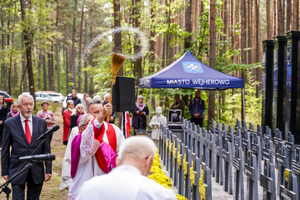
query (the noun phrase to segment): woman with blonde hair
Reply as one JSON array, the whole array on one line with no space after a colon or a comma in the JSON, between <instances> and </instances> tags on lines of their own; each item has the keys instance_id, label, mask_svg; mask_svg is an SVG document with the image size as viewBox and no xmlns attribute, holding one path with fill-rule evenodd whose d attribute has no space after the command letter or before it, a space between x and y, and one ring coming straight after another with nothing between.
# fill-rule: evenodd
<instances>
[{"instance_id":1,"label":"woman with blonde hair","mask_svg":"<svg viewBox=\"0 0 300 200\"><path fill-rule=\"evenodd\" d=\"M82 115L86 113L85 112L84 105L80 103L81 104L76 105L75 109L73 111L71 118L71 131L72 129L72 128L77 126L78 123L77 122L78 118Z\"/></svg>"},{"instance_id":2,"label":"woman with blonde hair","mask_svg":"<svg viewBox=\"0 0 300 200\"><path fill-rule=\"evenodd\" d=\"M11 104L11 111L9 112L8 113L6 117L6 120L19 114L20 112L19 111L19 107L18 103L14 102Z\"/></svg>"},{"instance_id":3,"label":"woman with blonde hair","mask_svg":"<svg viewBox=\"0 0 300 200\"><path fill-rule=\"evenodd\" d=\"M8 109L7 105L4 100L4 96L0 95L0 148L2 148L2 137L3 133L4 125L8 111Z\"/></svg>"}]
</instances>

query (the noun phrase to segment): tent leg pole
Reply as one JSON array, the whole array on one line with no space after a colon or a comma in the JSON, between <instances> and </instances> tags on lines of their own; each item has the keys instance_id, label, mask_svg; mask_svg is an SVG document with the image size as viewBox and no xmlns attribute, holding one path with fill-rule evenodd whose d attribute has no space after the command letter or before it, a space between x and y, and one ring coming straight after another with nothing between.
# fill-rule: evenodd
<instances>
[{"instance_id":1,"label":"tent leg pole","mask_svg":"<svg viewBox=\"0 0 300 200\"><path fill-rule=\"evenodd\" d=\"M245 120L245 91L243 87L242 89L242 114L241 112L242 117L242 121Z\"/></svg>"},{"instance_id":2,"label":"tent leg pole","mask_svg":"<svg viewBox=\"0 0 300 200\"><path fill-rule=\"evenodd\" d=\"M149 105L150 105L149 109L148 122L148 126L149 126L151 114L152 104L151 106L152 102L152 87L150 90L150 101Z\"/></svg>"},{"instance_id":3,"label":"tent leg pole","mask_svg":"<svg viewBox=\"0 0 300 200\"><path fill-rule=\"evenodd\" d=\"M217 90L217 119L219 122L219 90Z\"/></svg>"}]
</instances>

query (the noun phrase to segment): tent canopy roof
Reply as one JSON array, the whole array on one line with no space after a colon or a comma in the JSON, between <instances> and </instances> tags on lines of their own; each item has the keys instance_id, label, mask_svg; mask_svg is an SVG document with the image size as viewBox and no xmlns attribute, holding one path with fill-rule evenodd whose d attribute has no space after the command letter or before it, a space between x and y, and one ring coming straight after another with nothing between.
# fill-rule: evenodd
<instances>
[{"instance_id":1,"label":"tent canopy roof","mask_svg":"<svg viewBox=\"0 0 300 200\"><path fill-rule=\"evenodd\" d=\"M139 87L144 88L184 88L207 89L213 90L215 89L244 88L244 79L228 75L211 68L204 64L194 57L190 51L187 51L183 56L162 70L152 75L139 79Z\"/></svg>"}]
</instances>

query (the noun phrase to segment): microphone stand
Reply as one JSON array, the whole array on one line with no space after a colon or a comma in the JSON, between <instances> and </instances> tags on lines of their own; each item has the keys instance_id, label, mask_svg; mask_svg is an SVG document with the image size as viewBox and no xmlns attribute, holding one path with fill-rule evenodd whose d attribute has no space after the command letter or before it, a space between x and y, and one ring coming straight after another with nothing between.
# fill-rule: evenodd
<instances>
[{"instance_id":1,"label":"microphone stand","mask_svg":"<svg viewBox=\"0 0 300 200\"><path fill-rule=\"evenodd\" d=\"M9 183L12 183L10 182L22 173L28 169L31 168L35 161L30 161L32 162L28 162L25 167L20 170L19 170L8 180L0 186L0 188L2 188L0 192L0 195L3 191L6 195L7 200L9 200L9 196L11 192L11 190L8 186Z\"/></svg>"},{"instance_id":2,"label":"microphone stand","mask_svg":"<svg viewBox=\"0 0 300 200\"><path fill-rule=\"evenodd\" d=\"M8 186L9 182L10 184L12 180L22 173L28 169L32 167L33 163L31 163L36 161L30 161L32 162L25 161L13 176L7 181L0 186L1 189L0 194L3 192L6 194L7 200L9 200L9 196L11 192L11 190ZM45 143L46 139L48 139L48 138L50 134L48 136L43 138L43 139L40 143L32 153L31 156L35 154L42 145L43 144ZM54 132L50 133L53 134L53 133Z\"/></svg>"},{"instance_id":3,"label":"microphone stand","mask_svg":"<svg viewBox=\"0 0 300 200\"><path fill-rule=\"evenodd\" d=\"M48 138L52 133L53 135L53 132L50 134L46 136L48 137L44 137L42 141L41 142L32 153L31 156L34 155L41 146L43 144L44 144L46 139L48 139ZM25 161L22 165L17 171L16 173L17 173L26 165L28 161Z\"/></svg>"}]
</instances>

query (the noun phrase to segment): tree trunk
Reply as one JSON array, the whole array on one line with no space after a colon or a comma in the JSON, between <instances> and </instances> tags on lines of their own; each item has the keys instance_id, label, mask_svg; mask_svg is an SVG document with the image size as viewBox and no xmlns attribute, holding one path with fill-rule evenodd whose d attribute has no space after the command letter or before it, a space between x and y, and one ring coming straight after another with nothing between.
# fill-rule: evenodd
<instances>
[{"instance_id":1,"label":"tree trunk","mask_svg":"<svg viewBox=\"0 0 300 200\"><path fill-rule=\"evenodd\" d=\"M12 95L11 84L11 78L12 64L13 60L12 62L13 54L13 49L10 54L10 64L8 78L8 92L11 96ZM9 37L8 39L8 47L9 45ZM13 46L12 48L14 48Z\"/></svg>"},{"instance_id":2,"label":"tree trunk","mask_svg":"<svg viewBox=\"0 0 300 200\"><path fill-rule=\"evenodd\" d=\"M75 58L76 54L75 56L75 41L76 21L77 4L77 0L75 0L74 15L73 22L73 26L72 43L72 54L71 61L72 59L71 65L73 69L73 80L70 81L73 82L73 89L76 89L76 73Z\"/></svg>"},{"instance_id":3,"label":"tree trunk","mask_svg":"<svg viewBox=\"0 0 300 200\"><path fill-rule=\"evenodd\" d=\"M41 69L42 55L40 51L42 50L40 49L38 49L39 53L38 51L38 84L40 90L41 88Z\"/></svg>"},{"instance_id":4,"label":"tree trunk","mask_svg":"<svg viewBox=\"0 0 300 200\"><path fill-rule=\"evenodd\" d=\"M70 63L69 68L69 75L68 73L69 79L69 83L73 83L74 84L72 80L73 80L73 72L74 68L73 70L72 54L72 48L68 48L69 52L68 51L69 55L70 62L69 65ZM74 87L74 85L69 85L70 89L69 87L70 92L72 89L76 89Z\"/></svg>"},{"instance_id":5,"label":"tree trunk","mask_svg":"<svg viewBox=\"0 0 300 200\"><path fill-rule=\"evenodd\" d=\"M192 24L191 19L192 11L191 13L192 7L191 9L192 0L188 0L185 2L189 5L186 7L185 14L185 31L189 33L190 35L192 31ZM189 36L185 38L184 47L185 49L189 49L191 46L191 37L189 34Z\"/></svg>"},{"instance_id":6,"label":"tree trunk","mask_svg":"<svg viewBox=\"0 0 300 200\"><path fill-rule=\"evenodd\" d=\"M10 59L9 63L8 78L8 89L10 96L11 94L11 77L12 63L13 51L11 51L9 58ZM7 49L11 48L10 47L10 18L11 16L9 12L7 23L8 34L7 35ZM11 2L9 2L8 6L9 10L11 6Z\"/></svg>"},{"instance_id":7,"label":"tree trunk","mask_svg":"<svg viewBox=\"0 0 300 200\"><path fill-rule=\"evenodd\" d=\"M92 96L94 93L93 76L91 74L90 77L90 87L89 94ZM93 53L91 53L89 57L89 66L90 64L93 68L94 65L93 64Z\"/></svg>"},{"instance_id":8,"label":"tree trunk","mask_svg":"<svg viewBox=\"0 0 300 200\"><path fill-rule=\"evenodd\" d=\"M233 24L235 25L239 23L239 19L240 15L239 16L240 7L239 9L240 0L235 0L234 15L234 20ZM235 34L234 39L234 49L237 50L238 50L240 45L238 44L240 43L239 39L239 35L237 34ZM239 62L239 57L237 56L234 57L234 62L238 64ZM237 31L238 31L239 28L235 27L234 28L235 33Z\"/></svg>"},{"instance_id":9,"label":"tree trunk","mask_svg":"<svg viewBox=\"0 0 300 200\"><path fill-rule=\"evenodd\" d=\"M283 22L283 27L282 27L284 35L286 32L285 27L286 19L285 15L286 17L285 13L286 9L286 4L285 0L280 0L282 3L282 12L283 20L282 18Z\"/></svg>"},{"instance_id":10,"label":"tree trunk","mask_svg":"<svg viewBox=\"0 0 300 200\"><path fill-rule=\"evenodd\" d=\"M134 22L134 27L139 28L140 26L140 11L141 1L139 0L135 0L135 4L134 11L135 15ZM137 80L142 77L142 58L138 58L134 63L135 69L136 74L135 75L137 78ZM140 51L140 46L135 44L135 53ZM136 84L138 84L138 81L136 81ZM137 40L136 42L138 42Z\"/></svg>"},{"instance_id":11,"label":"tree trunk","mask_svg":"<svg viewBox=\"0 0 300 200\"><path fill-rule=\"evenodd\" d=\"M5 91L7 91L7 78L6 80L7 76L6 70L5 59L5 53L3 53L2 56L3 56L2 71L3 77L2 75L3 79L3 84L4 82L3 86ZM6 52L6 40L4 32L2 34L2 48L3 52ZM4 21L1 21L1 22L2 29L6 29L4 27Z\"/></svg>"},{"instance_id":12,"label":"tree trunk","mask_svg":"<svg viewBox=\"0 0 300 200\"><path fill-rule=\"evenodd\" d=\"M149 54L150 52L149 58L150 70L149 68L150 74L153 74L155 70L155 58L156 56L155 51L155 47L156 43L154 38L155 36L155 20L154 22L155 14L155 2L154 0L150 0L150 7L151 5L150 14L150 18L151 23L150 32L150 43ZM151 104L152 104L152 108L155 109L155 93L153 93L153 96Z\"/></svg>"},{"instance_id":13,"label":"tree trunk","mask_svg":"<svg viewBox=\"0 0 300 200\"><path fill-rule=\"evenodd\" d=\"M57 79L57 90L60 94L60 74L59 59L59 41L60 40L56 39L56 63Z\"/></svg>"},{"instance_id":14,"label":"tree trunk","mask_svg":"<svg viewBox=\"0 0 300 200\"><path fill-rule=\"evenodd\" d=\"M286 8L286 32L288 32L291 28L291 0L286 0L287 7Z\"/></svg>"},{"instance_id":15,"label":"tree trunk","mask_svg":"<svg viewBox=\"0 0 300 200\"><path fill-rule=\"evenodd\" d=\"M230 16L230 25L229 29L230 31L230 35L227 36L230 37L231 37L231 45L229 45L233 48L231 49L234 49L234 0L230 0L230 12L229 10ZM231 61L233 61L234 58L232 57Z\"/></svg>"},{"instance_id":16,"label":"tree trunk","mask_svg":"<svg viewBox=\"0 0 300 200\"><path fill-rule=\"evenodd\" d=\"M214 69L215 69L216 65L216 27L215 23L216 13L215 0L210 0L210 8L209 12L210 18L209 26L210 28L209 35L210 39L209 50L209 66ZM210 127L212 118L215 119L215 91L209 91L209 95L208 112L208 127Z\"/></svg>"},{"instance_id":17,"label":"tree trunk","mask_svg":"<svg viewBox=\"0 0 300 200\"><path fill-rule=\"evenodd\" d=\"M29 90L28 91L27 77L27 73L26 73L28 69L27 70L26 61L26 54L24 51L24 54L22 56L22 67L23 73L22 77L23 77L21 84L22 84L23 81L23 92L28 92ZM22 41L21 39L22 45L22 51L23 51L25 46L24 45L24 33L22 33Z\"/></svg>"},{"instance_id":18,"label":"tree trunk","mask_svg":"<svg viewBox=\"0 0 300 200\"><path fill-rule=\"evenodd\" d=\"M293 0L293 24L292 22L293 26L293 30L299 30L299 0Z\"/></svg>"},{"instance_id":19,"label":"tree trunk","mask_svg":"<svg viewBox=\"0 0 300 200\"><path fill-rule=\"evenodd\" d=\"M11 83L13 83L12 86L14 88L16 88L18 83L18 73L16 59L14 59L14 78L13 76L14 81ZM12 36L12 41L14 47L15 45L15 35L13 31Z\"/></svg>"},{"instance_id":20,"label":"tree trunk","mask_svg":"<svg viewBox=\"0 0 300 200\"><path fill-rule=\"evenodd\" d=\"M241 20L240 18L241 22L240 21L241 25L241 63L243 64L247 63L244 61L246 61L245 57L247 56L245 56L246 34L246 29L245 31L246 27L245 18L246 13L245 10L246 10L245 5L245 0L241 0L240 3L241 1Z\"/></svg>"},{"instance_id":21,"label":"tree trunk","mask_svg":"<svg viewBox=\"0 0 300 200\"><path fill-rule=\"evenodd\" d=\"M44 83L44 90L47 91L47 74L46 59L46 54L44 50L44 54L42 56L43 65L43 69Z\"/></svg>"},{"instance_id":22,"label":"tree trunk","mask_svg":"<svg viewBox=\"0 0 300 200\"><path fill-rule=\"evenodd\" d=\"M114 19L114 28L121 27L121 22L120 24L121 19L120 8L120 0L113 0L114 8L114 15L113 13ZM117 53L122 53L122 37L121 32L119 32L114 34L114 52ZM123 64L116 75L123 76Z\"/></svg>"},{"instance_id":23,"label":"tree trunk","mask_svg":"<svg viewBox=\"0 0 300 200\"><path fill-rule=\"evenodd\" d=\"M27 31L26 27L23 27L23 34L25 43L26 53L26 57L28 73L29 83L29 87L30 93L33 97L35 101L35 92L34 81L32 63L32 52L31 48L33 39L33 35ZM26 9L24 0L20 0L21 11L22 21L25 21L26 15L25 11ZM30 3L28 9L32 9ZM36 101L35 103L35 108L36 106Z\"/></svg>"},{"instance_id":24,"label":"tree trunk","mask_svg":"<svg viewBox=\"0 0 300 200\"><path fill-rule=\"evenodd\" d=\"M78 69L78 92L81 92L81 62L82 64L81 60L82 44L83 27L84 11L84 3L85 1L83 0L82 11L81 19L80 28L80 34L79 49L79 54Z\"/></svg>"},{"instance_id":25,"label":"tree trunk","mask_svg":"<svg viewBox=\"0 0 300 200\"><path fill-rule=\"evenodd\" d=\"M248 0L248 29L247 27L248 35L248 49L249 47L248 54L248 64L251 64L252 62L252 51L253 51L251 47L252 47L252 25L253 27L252 23L253 17L252 19L253 14L252 16L252 10L253 0Z\"/></svg>"},{"instance_id":26,"label":"tree trunk","mask_svg":"<svg viewBox=\"0 0 300 200\"><path fill-rule=\"evenodd\" d=\"M84 72L84 78L85 76L84 81L84 92L87 93L88 93L88 75L87 71ZM85 18L85 36L84 41L85 45L84 43L85 48L86 48L88 44L87 43L87 29L88 29L87 25L87 21ZM84 59L84 68L86 69L87 67L87 59L86 57L82 59Z\"/></svg>"},{"instance_id":27,"label":"tree trunk","mask_svg":"<svg viewBox=\"0 0 300 200\"><path fill-rule=\"evenodd\" d=\"M65 61L66 65L66 81L67 95L69 94L69 55L68 57L69 53L69 50L67 46L65 48L66 59L66 63Z\"/></svg>"},{"instance_id":28,"label":"tree trunk","mask_svg":"<svg viewBox=\"0 0 300 200\"><path fill-rule=\"evenodd\" d=\"M47 55L48 60L47 58L48 73L48 85L49 91L53 91L51 89L51 75L52 77L51 70L51 53L48 52ZM50 43L50 49L51 49L51 45L52 46ZM53 42L49 42L51 43Z\"/></svg>"},{"instance_id":29,"label":"tree trunk","mask_svg":"<svg viewBox=\"0 0 300 200\"><path fill-rule=\"evenodd\" d=\"M154 8L155 4L154 0L150 0L150 7L151 5L150 14L151 19L150 36L150 46L149 50L150 54L149 58L150 66L150 72L154 72L155 62L155 38L154 40L155 34L155 27L154 25L155 21L154 22L155 14L155 10Z\"/></svg>"},{"instance_id":30,"label":"tree trunk","mask_svg":"<svg viewBox=\"0 0 300 200\"><path fill-rule=\"evenodd\" d=\"M271 25L272 23L270 15L271 14L270 10L271 12L270 0L266 0L266 10L267 20L266 18L267 22L267 39L272 39L272 30Z\"/></svg>"},{"instance_id":31,"label":"tree trunk","mask_svg":"<svg viewBox=\"0 0 300 200\"><path fill-rule=\"evenodd\" d=\"M60 92L60 74L59 59L59 41L57 37L56 40L56 63L57 79L57 91ZM56 31L58 31L58 27L59 11L59 0L57 0L56 16Z\"/></svg>"},{"instance_id":32,"label":"tree trunk","mask_svg":"<svg viewBox=\"0 0 300 200\"><path fill-rule=\"evenodd\" d=\"M53 43L51 40L50 45L50 52L48 52L48 75L49 85L49 89L50 91L54 91L54 72L53 68L54 70L53 61Z\"/></svg>"},{"instance_id":33,"label":"tree trunk","mask_svg":"<svg viewBox=\"0 0 300 200\"><path fill-rule=\"evenodd\" d=\"M278 20L277 24L278 22L278 32L277 30L278 35L284 35L284 23L283 8L283 0L277 0L278 16L277 14L278 18L277 20Z\"/></svg>"},{"instance_id":34,"label":"tree trunk","mask_svg":"<svg viewBox=\"0 0 300 200\"><path fill-rule=\"evenodd\" d=\"M171 2L167 0L166 3L166 7L168 7L167 11L166 9L167 23L167 28L168 26L166 33L165 33L166 35L165 40L166 38L165 45L165 50L166 56L165 54L166 61L166 65L167 67L170 63L171 65L170 52L171 48L170 44L170 40L171 34L169 30L170 30L171 18ZM190 20L190 28L192 32L192 23ZM192 12L190 12L190 19L192 15ZM193 2L190 2L190 8L192 3ZM189 36L190 39L188 40L191 40L191 36ZM190 41L187 43L191 43ZM167 100L167 95L166 98Z\"/></svg>"},{"instance_id":35,"label":"tree trunk","mask_svg":"<svg viewBox=\"0 0 300 200\"><path fill-rule=\"evenodd\" d=\"M277 1L273 1L273 36L276 36L277 34Z\"/></svg>"},{"instance_id":36,"label":"tree trunk","mask_svg":"<svg viewBox=\"0 0 300 200\"><path fill-rule=\"evenodd\" d=\"M259 42L260 44L259 35L259 27L260 27L259 23L260 19L259 8L259 0L255 0L255 54L256 52L255 58L256 58L255 62L259 62L260 55L259 54L260 51L259 50L260 47ZM262 78L261 69L256 68L256 81L261 82ZM260 84L256 86L256 97L259 97L259 93L261 86L261 84Z\"/></svg>"}]
</instances>

